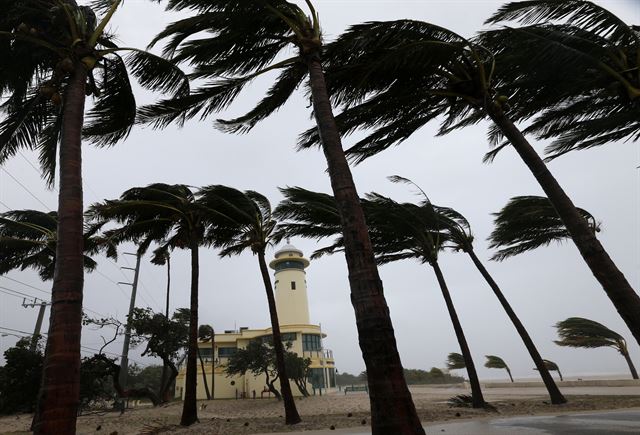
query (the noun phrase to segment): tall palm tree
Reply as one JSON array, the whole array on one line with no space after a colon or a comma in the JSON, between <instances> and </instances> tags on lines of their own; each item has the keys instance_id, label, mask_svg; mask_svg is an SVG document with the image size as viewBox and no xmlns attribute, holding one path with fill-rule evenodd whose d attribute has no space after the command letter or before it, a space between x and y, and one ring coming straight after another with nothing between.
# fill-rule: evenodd
<instances>
[{"instance_id":1,"label":"tall palm tree","mask_svg":"<svg viewBox=\"0 0 640 435\"><path fill-rule=\"evenodd\" d=\"M127 136L135 119L136 107L128 75L132 73L145 88L178 94L189 92L185 76L169 62L143 51L117 47L114 36L106 33L105 28L122 0L113 1L100 22L91 8L77 5L74 0L54 0L24 1L2 0L0 6L3 12L0 18L0 56L3 60L0 70L0 112L4 115L0 127L0 164L23 148L37 150L45 179L50 186L54 183L57 151L59 155L58 243L52 294L52 305L43 372L43 385L40 391L34 429L36 433L74 433L79 398L80 334L81 330L83 278L82 215L81 137L83 133L99 146L108 146ZM96 101L87 116L88 122L84 126L84 109L86 95L93 95ZM129 55L123 58L120 52L129 51Z\"/></svg>"},{"instance_id":2,"label":"tall palm tree","mask_svg":"<svg viewBox=\"0 0 640 435\"><path fill-rule=\"evenodd\" d=\"M484 355L487 359L485 363L485 367L490 368L505 369L507 372L512 383L514 382L511 372L508 366L503 359L497 356L491 355Z\"/></svg>"},{"instance_id":3,"label":"tall palm tree","mask_svg":"<svg viewBox=\"0 0 640 435\"><path fill-rule=\"evenodd\" d=\"M611 330L605 326L595 321L584 318L576 317L572 317L565 320L555 323L560 340L554 341L557 345L571 347L591 348L610 347L618 351L625 359L632 375L633 379L638 379L638 374L630 357L625 339L619 334Z\"/></svg>"},{"instance_id":4,"label":"tall palm tree","mask_svg":"<svg viewBox=\"0 0 640 435\"><path fill-rule=\"evenodd\" d=\"M479 408L485 405L479 381L469 347L438 260L439 252L445 248L448 237L445 225L441 225L437 213L427 197L422 204L399 203L377 194L368 194L367 199L362 200L368 223L374 250L378 264L407 259L415 259L432 267L444 298L465 363L472 392L473 408ZM310 235L310 231L316 226L323 226L322 234L330 227L326 222L312 221L312 227L302 231L295 231L301 227L301 220L307 216L311 208L301 211L297 206L293 195L301 189L282 189L286 199L277 209L277 215L285 219L293 219L298 222L289 227L285 222L281 229L291 235L301 235L319 237L318 233ZM332 246L315 252L314 256L330 253L343 246L343 242L341 238ZM335 211L335 200L333 206Z\"/></svg>"},{"instance_id":5,"label":"tall palm tree","mask_svg":"<svg viewBox=\"0 0 640 435\"><path fill-rule=\"evenodd\" d=\"M220 185L204 186L199 192L199 199L209 208L218 210L230 218L211 228L208 238L214 241L214 246L220 249L220 257L239 255L249 249L257 257L264 287L266 292L273 337L273 344L276 361L276 367L281 387L281 391L285 409L285 424L296 424L302 421L297 410L286 371L285 358L285 349L282 341L274 293L265 257L266 249L274 244L274 232L277 222L274 218L269 200L260 193L253 191L247 191L243 192L230 187Z\"/></svg>"},{"instance_id":6,"label":"tall palm tree","mask_svg":"<svg viewBox=\"0 0 640 435\"><path fill-rule=\"evenodd\" d=\"M499 250L492 256L493 260L501 261L510 257L556 242L560 243L565 240L571 238L570 234L551 203L547 198L539 196L518 196L512 198L499 212L493 213L495 227L489 237L490 248ZM577 210L588 224L592 232L600 232L600 225L588 211L578 208Z\"/></svg>"},{"instance_id":7,"label":"tall palm tree","mask_svg":"<svg viewBox=\"0 0 640 435\"><path fill-rule=\"evenodd\" d=\"M247 84L264 73L279 72L278 78L254 109L236 119L218 122L218 127L231 132L247 132L256 124L278 110L307 78L317 127L322 136L322 146L327 162L332 188L339 206L351 292L351 299L355 312L360 346L368 373L373 433L424 434L405 380L389 313L354 181L343 150L326 86L323 61L323 43L318 15L310 0L305 0L309 15L294 3L284 0L262 0L258 1L216 0L206 2L186 0L168 2L169 9L193 11L194 15L171 24L155 38L155 42L169 38L164 51L176 60L189 62L194 68L193 77L211 81L184 98L174 98L141 110L140 118L161 127L175 121L181 123L199 114L204 117L229 105ZM201 39L188 39L202 31L208 33ZM293 52L294 56L276 60Z\"/></svg>"},{"instance_id":8,"label":"tall palm tree","mask_svg":"<svg viewBox=\"0 0 640 435\"><path fill-rule=\"evenodd\" d=\"M489 285L516 329L536 366L547 389L552 403L557 404L566 403L566 400L558 388L546 367L541 356L526 329L504 295L496 282L475 253L473 246L474 238L468 221L458 212L450 208L435 205L431 205L433 212L431 216L432 220L429 224L432 228L437 226L441 230L446 232L447 237L441 241L445 249L466 253ZM299 188L288 188L282 190L286 198L284 202L278 207L277 212L282 219L292 219L281 226L282 230L294 234L312 238L333 237L338 233L336 202L330 195L314 192ZM341 244L341 240L337 240L334 245L315 251L319 253L333 253ZM414 183L399 176L390 177L393 182ZM366 213L368 202L364 201ZM367 216L368 221L372 220L372 216Z\"/></svg>"},{"instance_id":9,"label":"tall palm tree","mask_svg":"<svg viewBox=\"0 0 640 435\"><path fill-rule=\"evenodd\" d=\"M119 199L106 201L92 205L88 212L97 222L112 221L118 223L120 227L105 232L105 236L114 244L129 241L137 242L154 240L163 242L157 250L158 255L164 255L167 250L176 248L189 249L191 256L191 277L189 323L189 342L186 368L185 389L181 425L190 425L197 421L197 406L196 402L198 338L199 247L212 244L205 238L206 228L220 215L202 205L190 188L184 185L170 185L158 183L142 187L135 187L124 192Z\"/></svg>"},{"instance_id":10,"label":"tall palm tree","mask_svg":"<svg viewBox=\"0 0 640 435\"><path fill-rule=\"evenodd\" d=\"M640 344L640 298L611 259L584 219L515 122L522 116L511 117L511 104L527 105L534 97L530 91L520 102L518 93L510 100L507 92L503 92L495 55L481 44L463 37L447 29L428 23L410 20L399 20L389 22L374 22L353 26L336 41L328 46L324 56L328 61L329 92L335 104L343 106L345 110L335 118L340 131L346 134L362 128L373 130L348 150L354 161L359 162L409 138L415 131L440 115L444 115L439 134L445 134L487 118L491 120L490 142L497 145L505 138L513 147L539 183L564 223L580 253L636 339ZM605 30L620 25L605 14L595 13L586 20ZM300 148L318 144L319 134L310 130L301 137ZM565 58L556 55L556 65L541 62L542 66L556 72L564 67ZM562 4L566 2L532 2L522 4L533 5L531 15L545 16L544 6L537 10L534 6L539 3ZM540 49L526 46L520 47L530 58L537 58ZM556 131L564 130L570 122L558 115ZM632 115L624 114L625 122L634 123L639 118L635 108ZM599 107L592 112L575 116L594 116L609 112ZM638 130L623 127L627 136ZM605 83L619 83L619 79L610 79ZM505 62L503 68L509 68L510 62ZM631 104L638 105L634 96ZM589 101L579 103L588 107ZM536 91L545 84L537 84Z\"/></svg>"}]
</instances>

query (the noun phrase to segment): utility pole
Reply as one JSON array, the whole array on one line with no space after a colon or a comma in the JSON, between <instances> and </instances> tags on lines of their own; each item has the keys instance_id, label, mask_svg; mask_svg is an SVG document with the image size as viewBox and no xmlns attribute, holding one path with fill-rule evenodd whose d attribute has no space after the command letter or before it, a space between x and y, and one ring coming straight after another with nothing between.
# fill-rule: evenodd
<instances>
[{"instance_id":1,"label":"utility pole","mask_svg":"<svg viewBox=\"0 0 640 435\"><path fill-rule=\"evenodd\" d=\"M35 307L39 305L39 311L30 345L30 351L35 351L37 347L38 340L40 333L46 307L49 303L43 300L38 304L38 299L34 298L32 303L26 303L26 299L23 299L22 306L26 308L31 307Z\"/></svg>"},{"instance_id":2,"label":"utility pole","mask_svg":"<svg viewBox=\"0 0 640 435\"><path fill-rule=\"evenodd\" d=\"M140 252L136 254L128 253L123 253L126 255L132 255L136 256L136 264L135 268L126 267L122 267L122 269L134 270L134 274L133 283L118 282L118 284L130 285L132 288L130 303L127 321L125 329L125 333L120 368L120 383L123 388L126 386L128 371L128 356L131 333L130 319L133 313L135 306L135 302L142 254Z\"/></svg>"}]
</instances>

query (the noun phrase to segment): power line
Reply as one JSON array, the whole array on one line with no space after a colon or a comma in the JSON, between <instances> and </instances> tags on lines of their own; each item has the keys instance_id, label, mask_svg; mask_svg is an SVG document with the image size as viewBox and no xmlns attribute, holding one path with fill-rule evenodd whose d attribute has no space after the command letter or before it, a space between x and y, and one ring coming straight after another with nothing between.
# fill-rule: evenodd
<instances>
[{"instance_id":1,"label":"power line","mask_svg":"<svg viewBox=\"0 0 640 435\"><path fill-rule=\"evenodd\" d=\"M0 204L4 206L7 210L11 210L11 208L5 203L1 201L0 200Z\"/></svg>"},{"instance_id":2,"label":"power line","mask_svg":"<svg viewBox=\"0 0 640 435\"><path fill-rule=\"evenodd\" d=\"M46 294L50 296L52 292L43 290L34 286L10 277L6 276L2 276L2 278L4 278L20 284L38 291Z\"/></svg>"},{"instance_id":3,"label":"power line","mask_svg":"<svg viewBox=\"0 0 640 435\"><path fill-rule=\"evenodd\" d=\"M23 184L15 177L5 168L1 166L0 165L0 169L1 169L7 174L19 185L37 201L49 211L51 211L51 209L34 194Z\"/></svg>"},{"instance_id":4,"label":"power line","mask_svg":"<svg viewBox=\"0 0 640 435\"><path fill-rule=\"evenodd\" d=\"M4 290L12 292L18 294L23 297L25 297L33 299L41 299L31 295L18 291L2 286L0 286L0 290ZM46 301L44 302L48 302L50 301Z\"/></svg>"}]
</instances>

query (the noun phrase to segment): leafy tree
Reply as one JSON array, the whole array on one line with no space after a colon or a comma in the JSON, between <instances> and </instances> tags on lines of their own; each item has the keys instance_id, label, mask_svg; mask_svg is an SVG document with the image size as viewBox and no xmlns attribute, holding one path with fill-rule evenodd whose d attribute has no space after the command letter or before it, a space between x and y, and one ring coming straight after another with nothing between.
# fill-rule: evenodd
<instances>
[{"instance_id":1,"label":"leafy tree","mask_svg":"<svg viewBox=\"0 0 640 435\"><path fill-rule=\"evenodd\" d=\"M217 0L204 3L196 0L169 1L169 9L193 11L194 15L171 24L155 38L155 42L169 38L164 52L176 60L189 62L194 70L192 77L210 81L187 96L166 100L141 110L140 119L161 127L173 122L183 123L199 114L203 118L231 104L245 86L255 78L267 72L280 72L264 98L248 113L235 119L217 122L218 127L231 132L245 132L280 108L307 77L317 126L319 130L333 190L338 202L354 309L357 321L360 345L366 365L371 374L369 378L371 395L373 432L415 433L422 434L423 430L404 379L387 306L354 182L342 147L341 140L333 115L323 71L323 44L318 15L310 0L305 2L309 9L309 16L294 3L284 0L268 0L252 2L233 0ZM208 33L204 38L193 40L188 39L204 30ZM293 57L279 60L291 52L295 53Z\"/></svg>"},{"instance_id":2,"label":"leafy tree","mask_svg":"<svg viewBox=\"0 0 640 435\"><path fill-rule=\"evenodd\" d=\"M192 425L197 419L196 389L197 385L199 260L199 246L211 246L211 240L206 239L205 234L212 221L219 218L219 213L204 206L187 185L172 185L156 183L143 187L137 187L127 190L116 200L110 200L92 205L88 213L98 224L109 220L121 225L104 233L113 244L132 241L147 247L153 240L161 243L155 252L159 256L165 257L167 252L176 248L187 249L191 252L191 276L189 332L189 349L187 357L187 368L183 409L181 425Z\"/></svg>"},{"instance_id":3,"label":"leafy tree","mask_svg":"<svg viewBox=\"0 0 640 435\"><path fill-rule=\"evenodd\" d=\"M428 385L433 384L447 384L462 383L464 382L464 378L446 373L442 370L436 367L433 367L428 371L417 369L405 369L405 376L408 384Z\"/></svg>"},{"instance_id":4,"label":"leafy tree","mask_svg":"<svg viewBox=\"0 0 640 435\"><path fill-rule=\"evenodd\" d=\"M273 347L257 340L251 340L245 348L238 348L236 352L230 357L226 367L224 369L228 376L240 375L243 376L248 372L255 376L265 375L265 384L269 390L279 400L283 399L280 392L275 386L275 383L278 378L278 373L274 364L275 358Z\"/></svg>"},{"instance_id":5,"label":"leafy tree","mask_svg":"<svg viewBox=\"0 0 640 435\"><path fill-rule=\"evenodd\" d=\"M634 366L630 357L625 339L619 334L611 330L605 326L595 321L578 317L572 317L565 320L555 323L560 340L554 341L557 345L571 347L591 348L610 347L618 351L625 359L632 375L633 379L638 379L638 374Z\"/></svg>"},{"instance_id":6,"label":"leafy tree","mask_svg":"<svg viewBox=\"0 0 640 435\"><path fill-rule=\"evenodd\" d=\"M484 355L487 359L485 363L485 367L490 368L505 369L507 372L512 383L514 382L511 372L509 368L502 358L492 355Z\"/></svg>"},{"instance_id":7,"label":"leafy tree","mask_svg":"<svg viewBox=\"0 0 640 435\"><path fill-rule=\"evenodd\" d=\"M41 346L37 346L35 350L30 349L30 338L23 338L18 341L15 346L8 349L4 352L5 365L0 368L0 414L10 414L22 412L34 412L42 371L44 357Z\"/></svg>"},{"instance_id":8,"label":"leafy tree","mask_svg":"<svg viewBox=\"0 0 640 435\"><path fill-rule=\"evenodd\" d=\"M185 76L170 62L144 51L118 47L105 29L122 0L112 1L102 19L98 20L92 8L77 5L74 0L54 0L26 1L2 0L0 6L3 12L0 18L0 56L3 60L0 70L0 111L4 115L0 127L0 164L23 148L37 150L45 179L49 185L53 184L59 146L59 168L58 238L54 279L52 291L52 307L40 396L34 428L35 433L74 433L79 397L80 340L82 313L83 267L83 209L81 165L81 134L101 146L108 146L127 136L135 120L136 106L128 74L135 76L140 84L147 89L183 94L189 90ZM94 107L87 114L88 123L84 126L84 108L87 94L95 97ZM125 50L130 53L124 57L119 53Z\"/></svg>"},{"instance_id":9,"label":"leafy tree","mask_svg":"<svg viewBox=\"0 0 640 435\"><path fill-rule=\"evenodd\" d=\"M270 201L263 195L254 191L248 191L242 192L233 188L219 185L203 187L198 193L202 202L208 208L217 210L228 218L211 228L211 234L206 235L214 242L214 246L220 249L220 257L238 255L249 250L257 257L264 287L266 293L273 336L273 345L276 358L276 366L285 409L285 418L288 424L293 424L301 420L297 410L291 389L285 361L285 350L282 340L274 292L266 260L266 249L275 243L274 232L277 222L273 217Z\"/></svg>"},{"instance_id":10,"label":"leafy tree","mask_svg":"<svg viewBox=\"0 0 640 435\"><path fill-rule=\"evenodd\" d=\"M495 227L488 239L490 243L490 248L500 248L492 258L499 261L555 242L559 243L571 237L568 231L551 203L547 198L538 196L518 196L510 199L508 203L498 212L493 214ZM588 211L578 208L579 212L588 223L593 232L601 231L599 225Z\"/></svg>"},{"instance_id":11,"label":"leafy tree","mask_svg":"<svg viewBox=\"0 0 640 435\"><path fill-rule=\"evenodd\" d=\"M606 252L588 224L522 132L514 123L523 119L516 114L512 116L509 94L503 91L495 54L477 41L467 39L449 30L432 24L411 20L398 20L387 22L372 22L353 26L326 49L327 74L331 79L328 87L334 103L345 108L336 118L340 131L346 134L363 128L369 132L347 151L355 162L359 162L405 140L426 123L437 118L442 119L439 135L488 119L492 122L489 139L492 144L498 144L505 140L513 147L539 183L563 222L586 263L640 344L640 298ZM579 119L593 120L595 124L605 125L609 119L620 127L619 131L606 135L618 127L602 128L602 137L613 139L627 136L635 131L638 117L637 107L624 114L613 114L601 105L593 110L588 100L578 104L589 108L581 112L576 108L574 114ZM600 8L592 8L592 12L581 10L581 22L601 33L630 27ZM558 5L566 11L572 8L565 2L533 1L514 6L530 11L516 16L539 20L554 14ZM522 45L523 55L535 60L537 68L545 67L553 75L576 56L562 56L556 49L554 56L557 64L539 62L540 49ZM530 104L544 84L539 83L528 93L516 93L511 97L524 105ZM316 131L310 130L301 137L300 146L307 147L317 143L320 137ZM556 132L563 131L574 119L556 115L554 128ZM605 83L620 82L618 73L611 76ZM561 100L559 105L549 104L550 111L569 103ZM578 129L580 135L587 131L585 143L589 142L588 129ZM589 95L593 89L592 85L583 92ZM508 69L512 63L506 62L502 69ZM539 126L545 132L548 128L547 124ZM563 85L569 81L555 80ZM627 106L628 102L613 103ZM608 51L618 51L608 46ZM632 30L629 35L638 33Z\"/></svg>"},{"instance_id":12,"label":"leafy tree","mask_svg":"<svg viewBox=\"0 0 640 435\"><path fill-rule=\"evenodd\" d=\"M285 351L285 358L286 372L290 379L294 381L299 390L304 397L309 397L310 395L307 388L307 381L310 375L310 371L311 359L299 357L296 353L289 351Z\"/></svg>"},{"instance_id":13,"label":"leafy tree","mask_svg":"<svg viewBox=\"0 0 640 435\"><path fill-rule=\"evenodd\" d=\"M449 353L447 359L446 363L447 369L451 370L458 369L462 369L466 368L466 365L464 357L461 354L457 353Z\"/></svg>"},{"instance_id":14,"label":"leafy tree","mask_svg":"<svg viewBox=\"0 0 640 435\"><path fill-rule=\"evenodd\" d=\"M170 320L160 313L155 313L150 309L135 308L131 316L128 320L132 328L132 345L145 345L142 355L162 358L163 365L169 372L169 376L164 378L157 395L163 403L168 401L171 395L173 383L179 372L177 367L184 351L189 345L189 336L190 330L188 322L189 316L188 310L182 309L176 311Z\"/></svg>"}]
</instances>

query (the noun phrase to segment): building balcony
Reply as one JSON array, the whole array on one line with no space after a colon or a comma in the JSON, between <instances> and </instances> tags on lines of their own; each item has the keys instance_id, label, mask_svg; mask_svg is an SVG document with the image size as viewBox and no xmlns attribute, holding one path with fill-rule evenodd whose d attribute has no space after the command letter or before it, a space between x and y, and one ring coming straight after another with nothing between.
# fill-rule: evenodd
<instances>
[{"instance_id":1,"label":"building balcony","mask_svg":"<svg viewBox=\"0 0 640 435\"><path fill-rule=\"evenodd\" d=\"M324 350L312 351L303 351L303 353L302 357L304 358L308 358L333 361L333 354L332 350L326 349L322 349Z\"/></svg>"}]
</instances>

